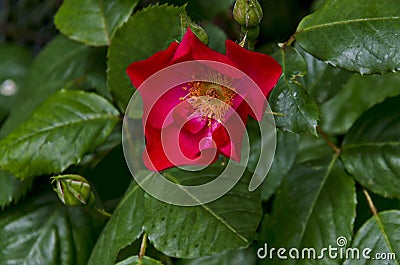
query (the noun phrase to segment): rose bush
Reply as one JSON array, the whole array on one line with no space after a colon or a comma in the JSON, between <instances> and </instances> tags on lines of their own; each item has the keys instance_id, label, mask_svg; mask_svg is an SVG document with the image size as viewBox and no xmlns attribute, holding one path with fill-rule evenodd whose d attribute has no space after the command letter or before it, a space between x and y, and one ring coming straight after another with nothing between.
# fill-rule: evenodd
<instances>
[{"instance_id":1,"label":"rose bush","mask_svg":"<svg viewBox=\"0 0 400 265\"><path fill-rule=\"evenodd\" d=\"M177 140L183 156L172 158L181 165L202 164L210 162L209 155L213 156L211 161L215 161L220 153L237 161L240 161L241 139L244 133L229 134L223 124L229 123L228 106L232 106L245 125L249 115L258 120L262 117L263 108L256 108L259 113L255 113L249 105L263 106L265 98L259 98L259 91L248 89L240 93L233 87L231 82L225 85L210 82L198 81L182 84L172 88L154 102L154 94L158 94L156 89L147 86L141 87L145 80L158 71L172 65L193 60L207 60L220 62L239 69L253 79L260 89L264 97L267 97L277 82L282 72L281 66L271 57L267 55L247 50L230 40L226 40L226 55L216 52L201 42L189 28L187 32L180 43L174 42L165 50L158 52L146 60L135 62L128 67L127 72L134 86L137 87L143 99L144 117L144 132L147 144L143 157L144 162L148 169L159 171L176 165L169 158L165 149L172 148L176 146L162 141L162 130L165 130L165 137L170 141ZM227 77L221 75L220 79L226 81ZM172 121L167 121L170 115ZM208 155L201 156L202 152Z\"/></svg>"}]
</instances>

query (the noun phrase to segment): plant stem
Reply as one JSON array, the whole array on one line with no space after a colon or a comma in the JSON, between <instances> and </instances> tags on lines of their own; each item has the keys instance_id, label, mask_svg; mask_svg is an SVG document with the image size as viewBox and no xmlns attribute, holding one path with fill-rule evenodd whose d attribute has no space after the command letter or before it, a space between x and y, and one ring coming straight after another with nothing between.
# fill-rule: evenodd
<instances>
[{"instance_id":1,"label":"plant stem","mask_svg":"<svg viewBox=\"0 0 400 265\"><path fill-rule=\"evenodd\" d=\"M318 133L322 136L329 146L332 148L336 155L339 155L341 151L340 148L335 145L330 139L328 135L322 128L318 126L317 129Z\"/></svg>"},{"instance_id":2,"label":"plant stem","mask_svg":"<svg viewBox=\"0 0 400 265\"><path fill-rule=\"evenodd\" d=\"M292 45L295 40L295 36L296 32L295 34L291 35L289 39L285 42L284 43L280 43L278 44L280 48L284 49L285 47L290 46Z\"/></svg>"},{"instance_id":3,"label":"plant stem","mask_svg":"<svg viewBox=\"0 0 400 265\"><path fill-rule=\"evenodd\" d=\"M250 51L254 51L255 49L254 41L252 40L250 40L248 39L245 45L245 48Z\"/></svg>"},{"instance_id":4,"label":"plant stem","mask_svg":"<svg viewBox=\"0 0 400 265\"><path fill-rule=\"evenodd\" d=\"M366 198L372 213L373 213L374 216L377 216L378 214L377 210L368 192L365 188L363 188L363 192Z\"/></svg>"},{"instance_id":5,"label":"plant stem","mask_svg":"<svg viewBox=\"0 0 400 265\"><path fill-rule=\"evenodd\" d=\"M142 264L142 260L145 255L146 250L147 246L147 234L145 233L144 232L141 245L139 255L139 264Z\"/></svg>"}]
</instances>

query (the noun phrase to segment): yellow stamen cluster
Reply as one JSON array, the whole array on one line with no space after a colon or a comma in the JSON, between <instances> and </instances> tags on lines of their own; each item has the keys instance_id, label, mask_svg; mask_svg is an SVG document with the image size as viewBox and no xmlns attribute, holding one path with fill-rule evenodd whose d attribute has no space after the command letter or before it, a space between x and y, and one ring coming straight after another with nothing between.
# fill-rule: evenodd
<instances>
[{"instance_id":1,"label":"yellow stamen cluster","mask_svg":"<svg viewBox=\"0 0 400 265\"><path fill-rule=\"evenodd\" d=\"M190 92L183 98L180 100L185 100L192 105L196 112L205 118L207 118L209 122L208 125L211 126L212 119L214 119L221 123L224 119L226 111L233 105L233 99L236 94L234 90L225 86L210 82L198 81L193 82L189 83L189 87L183 87Z\"/></svg>"}]
</instances>

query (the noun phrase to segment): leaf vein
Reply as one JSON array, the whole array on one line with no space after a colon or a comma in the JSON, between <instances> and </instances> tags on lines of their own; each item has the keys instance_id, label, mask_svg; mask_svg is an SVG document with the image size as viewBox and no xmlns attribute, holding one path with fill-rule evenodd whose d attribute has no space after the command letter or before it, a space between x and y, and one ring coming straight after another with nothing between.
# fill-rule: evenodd
<instances>
[{"instance_id":1,"label":"leaf vein","mask_svg":"<svg viewBox=\"0 0 400 265\"><path fill-rule=\"evenodd\" d=\"M368 18L364 18L347 20L337 21L325 23L308 27L302 29L297 31L296 34L317 29L334 26L340 25L344 25L354 23L369 23L372 21L376 21L395 20L400 20L400 17L394 16L392 17L384 17Z\"/></svg>"}]
</instances>

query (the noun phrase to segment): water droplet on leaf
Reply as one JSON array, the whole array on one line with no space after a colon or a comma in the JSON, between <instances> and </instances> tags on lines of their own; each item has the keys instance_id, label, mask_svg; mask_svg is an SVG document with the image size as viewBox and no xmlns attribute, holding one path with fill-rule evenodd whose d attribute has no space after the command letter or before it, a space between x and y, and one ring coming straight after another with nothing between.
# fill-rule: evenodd
<instances>
[{"instance_id":1,"label":"water droplet on leaf","mask_svg":"<svg viewBox=\"0 0 400 265\"><path fill-rule=\"evenodd\" d=\"M17 86L15 82L14 81L10 79L6 79L0 86L0 94L4 96L11 96L15 94L16 94L17 90Z\"/></svg>"}]
</instances>

